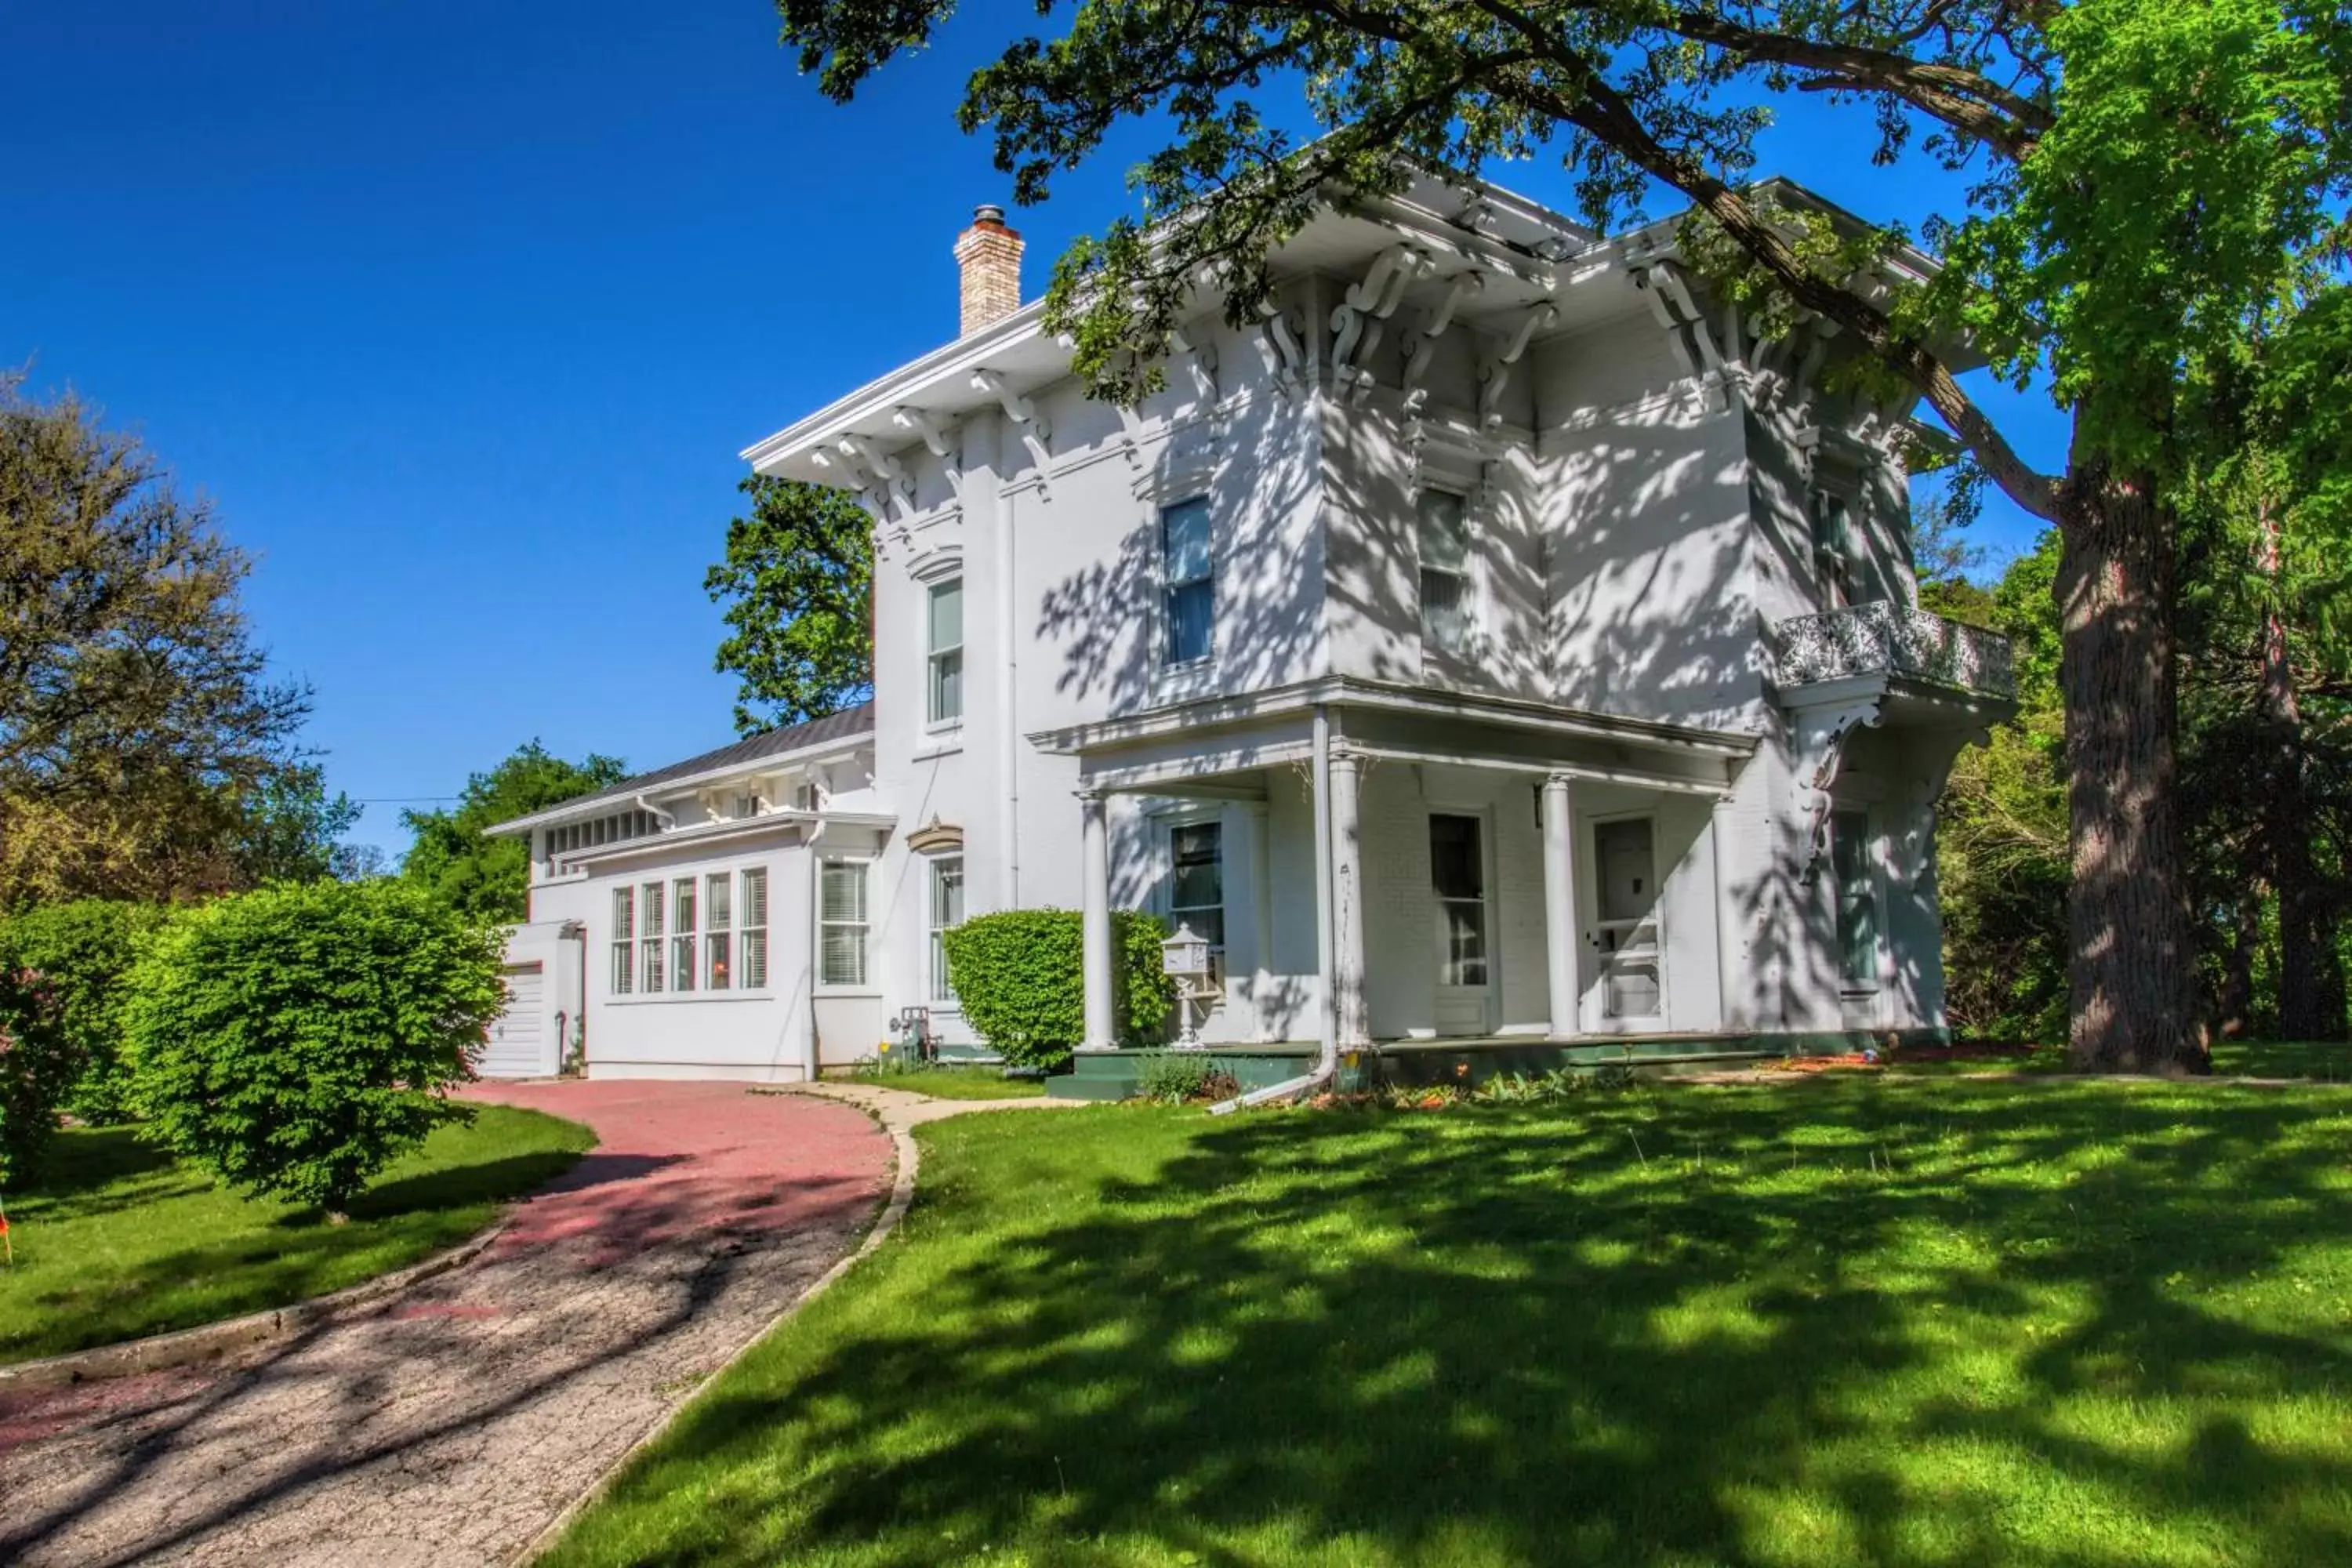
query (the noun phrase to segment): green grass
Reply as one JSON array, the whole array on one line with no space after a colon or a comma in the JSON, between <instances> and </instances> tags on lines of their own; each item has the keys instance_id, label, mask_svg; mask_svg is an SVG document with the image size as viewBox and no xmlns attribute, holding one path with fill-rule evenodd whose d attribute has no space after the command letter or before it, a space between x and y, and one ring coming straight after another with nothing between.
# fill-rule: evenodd
<instances>
[{"instance_id":1,"label":"green grass","mask_svg":"<svg viewBox=\"0 0 2352 1568\"><path fill-rule=\"evenodd\" d=\"M532 1111L485 1105L471 1126L440 1128L418 1152L393 1164L352 1206L349 1224L331 1227L318 1210L242 1197L198 1170L140 1141L130 1128L66 1130L40 1187L8 1196L16 1267L0 1269L0 1363L33 1359L179 1329L299 1301L401 1268L467 1238L493 1220L499 1205L567 1170L595 1140L585 1127Z\"/></svg>"},{"instance_id":2,"label":"green grass","mask_svg":"<svg viewBox=\"0 0 2352 1568\"><path fill-rule=\"evenodd\" d=\"M2305 1079L2325 1082L2352 1082L2352 1046L2342 1042L2301 1042L2221 1040L2211 1046L2213 1072L2216 1076L2268 1079ZM2063 1046L2046 1046L2027 1056L1954 1059L1937 1061L1896 1058L1890 1070L1918 1076L1993 1072L2064 1074L2071 1070Z\"/></svg>"},{"instance_id":3,"label":"green grass","mask_svg":"<svg viewBox=\"0 0 2352 1568\"><path fill-rule=\"evenodd\" d=\"M2352 1092L2198 1083L1862 1078L1647 1089L1534 1108L1239 1115L1136 1108L927 1125L921 1193L901 1235L717 1381L554 1550L554 1563L1079 1564L2311 1564L2352 1557Z\"/></svg>"},{"instance_id":4,"label":"green grass","mask_svg":"<svg viewBox=\"0 0 2352 1568\"><path fill-rule=\"evenodd\" d=\"M1045 1082L1036 1079L1006 1079L999 1067L943 1066L912 1070L854 1070L852 1079L942 1099L974 1100L1041 1097L1045 1091Z\"/></svg>"}]
</instances>

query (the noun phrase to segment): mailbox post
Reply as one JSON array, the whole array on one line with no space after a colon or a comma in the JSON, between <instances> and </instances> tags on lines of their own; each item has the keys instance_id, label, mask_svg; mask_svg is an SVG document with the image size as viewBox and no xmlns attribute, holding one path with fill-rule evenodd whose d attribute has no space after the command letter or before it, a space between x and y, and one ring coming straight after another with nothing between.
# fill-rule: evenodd
<instances>
[{"instance_id":1,"label":"mailbox post","mask_svg":"<svg viewBox=\"0 0 2352 1568\"><path fill-rule=\"evenodd\" d=\"M1197 1026L1195 1005L1206 1003L1213 994L1213 961L1209 943L1184 924L1162 943L1163 972L1174 984L1182 1010L1182 1026L1174 1048L1189 1050L1204 1049Z\"/></svg>"}]
</instances>

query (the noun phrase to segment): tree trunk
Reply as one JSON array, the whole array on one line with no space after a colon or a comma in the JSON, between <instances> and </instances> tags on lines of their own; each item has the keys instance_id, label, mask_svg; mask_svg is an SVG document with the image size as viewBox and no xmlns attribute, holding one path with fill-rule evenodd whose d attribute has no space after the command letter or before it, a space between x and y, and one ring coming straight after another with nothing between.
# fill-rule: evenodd
<instances>
[{"instance_id":1,"label":"tree trunk","mask_svg":"<svg viewBox=\"0 0 2352 1568\"><path fill-rule=\"evenodd\" d=\"M2155 502L2153 480L2147 475L2114 476L2104 462L2076 459L2058 502L2063 556L2055 587L2063 635L2060 682L2065 720L2072 855L2070 898L2070 1053L2077 1067L2092 1070L2152 1072L2206 1069L2205 1042L2197 1020L2198 980L2182 870L2177 795L2177 688L2171 625L2176 566L2172 521Z\"/></svg>"},{"instance_id":2,"label":"tree trunk","mask_svg":"<svg viewBox=\"0 0 2352 1568\"><path fill-rule=\"evenodd\" d=\"M2225 1039L2242 1038L2252 1033L2254 955L2261 938L2262 893L2258 887L2242 891L2236 905L2233 938L2217 999L2217 1035Z\"/></svg>"}]
</instances>

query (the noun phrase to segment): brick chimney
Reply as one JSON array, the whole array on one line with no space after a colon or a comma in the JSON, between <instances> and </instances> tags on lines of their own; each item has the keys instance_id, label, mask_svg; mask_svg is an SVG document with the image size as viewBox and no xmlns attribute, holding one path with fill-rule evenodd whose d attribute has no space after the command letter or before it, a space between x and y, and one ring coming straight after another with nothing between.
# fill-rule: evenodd
<instances>
[{"instance_id":1,"label":"brick chimney","mask_svg":"<svg viewBox=\"0 0 2352 1568\"><path fill-rule=\"evenodd\" d=\"M967 336L1014 312L1020 306L1020 263L1024 246L1020 235L1005 226L1003 207L993 205L978 205L971 226L959 235L952 252L961 268L961 333Z\"/></svg>"}]
</instances>

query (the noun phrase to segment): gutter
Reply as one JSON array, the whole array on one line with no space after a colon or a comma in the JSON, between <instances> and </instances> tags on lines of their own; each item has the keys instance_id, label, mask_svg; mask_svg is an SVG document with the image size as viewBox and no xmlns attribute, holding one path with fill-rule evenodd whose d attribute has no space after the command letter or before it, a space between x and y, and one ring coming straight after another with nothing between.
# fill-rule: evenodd
<instances>
[{"instance_id":1,"label":"gutter","mask_svg":"<svg viewBox=\"0 0 2352 1568\"><path fill-rule=\"evenodd\" d=\"M1317 931L1318 969L1325 981L1318 1022L1319 1053L1317 1066L1308 1073L1222 1101L1209 1108L1212 1115L1227 1115L1237 1110L1303 1095L1332 1081L1338 1068L1337 998L1329 983L1334 974L1336 941L1332 893L1335 880L1330 828L1329 780L1329 722L1328 707L1318 704L1314 710L1313 802L1316 847Z\"/></svg>"}]
</instances>

